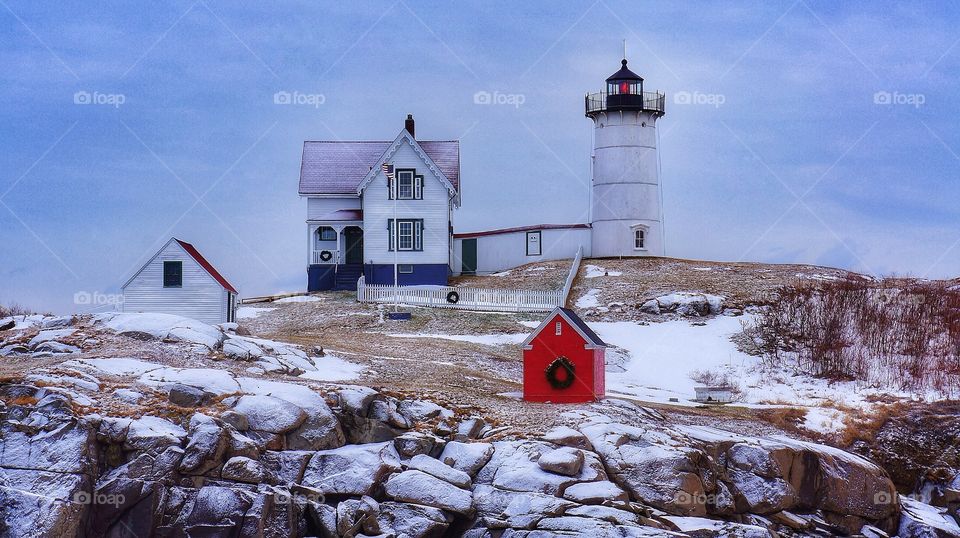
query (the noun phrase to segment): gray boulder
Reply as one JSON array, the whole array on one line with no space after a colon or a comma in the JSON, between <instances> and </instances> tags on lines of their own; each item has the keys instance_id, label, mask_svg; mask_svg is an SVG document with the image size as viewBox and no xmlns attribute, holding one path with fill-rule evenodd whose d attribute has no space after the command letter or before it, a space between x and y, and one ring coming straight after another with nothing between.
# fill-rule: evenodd
<instances>
[{"instance_id":1,"label":"gray boulder","mask_svg":"<svg viewBox=\"0 0 960 538\"><path fill-rule=\"evenodd\" d=\"M465 516L470 516L473 512L473 496L471 492L457 487L449 483L417 470L409 470L391 476L384 485L384 493L394 500L430 506Z\"/></svg>"},{"instance_id":2,"label":"gray boulder","mask_svg":"<svg viewBox=\"0 0 960 538\"><path fill-rule=\"evenodd\" d=\"M458 487L464 489L470 489L471 483L471 477L467 473L453 468L445 464L438 460L425 455L417 455L412 458L406 464L407 468L418 470L445 481Z\"/></svg>"},{"instance_id":3,"label":"gray boulder","mask_svg":"<svg viewBox=\"0 0 960 538\"><path fill-rule=\"evenodd\" d=\"M304 472L302 484L326 495L359 496L371 494L387 475L401 469L399 456L390 442L361 445L347 445L339 448L315 452Z\"/></svg>"}]
</instances>

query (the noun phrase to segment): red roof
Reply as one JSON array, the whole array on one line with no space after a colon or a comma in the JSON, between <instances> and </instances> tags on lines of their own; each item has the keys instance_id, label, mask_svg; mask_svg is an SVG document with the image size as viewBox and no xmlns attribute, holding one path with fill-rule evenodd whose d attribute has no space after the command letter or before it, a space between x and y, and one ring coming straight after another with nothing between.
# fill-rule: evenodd
<instances>
[{"instance_id":1,"label":"red roof","mask_svg":"<svg viewBox=\"0 0 960 538\"><path fill-rule=\"evenodd\" d=\"M474 232L458 233L453 236L454 238L461 239L520 232L540 230L563 229L586 229L591 227L590 224L541 224L539 225L534 225Z\"/></svg>"},{"instance_id":2,"label":"red roof","mask_svg":"<svg viewBox=\"0 0 960 538\"><path fill-rule=\"evenodd\" d=\"M238 294L237 290L201 255L193 245L178 239L175 239L180 246L192 257L225 289L233 293Z\"/></svg>"}]
</instances>

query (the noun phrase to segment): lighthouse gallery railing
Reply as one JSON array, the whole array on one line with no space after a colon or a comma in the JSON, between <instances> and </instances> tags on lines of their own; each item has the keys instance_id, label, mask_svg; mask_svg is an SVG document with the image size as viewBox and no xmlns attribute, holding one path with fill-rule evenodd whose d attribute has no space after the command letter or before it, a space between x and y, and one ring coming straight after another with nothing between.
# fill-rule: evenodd
<instances>
[{"instance_id":1,"label":"lighthouse gallery railing","mask_svg":"<svg viewBox=\"0 0 960 538\"><path fill-rule=\"evenodd\" d=\"M665 94L661 92L643 92L643 96L630 94L618 94L614 95L619 101L614 108L617 110L640 110L653 112L663 114L665 111ZM585 97L585 109L587 114L598 112L602 112L608 110L608 92L589 93Z\"/></svg>"}]
</instances>

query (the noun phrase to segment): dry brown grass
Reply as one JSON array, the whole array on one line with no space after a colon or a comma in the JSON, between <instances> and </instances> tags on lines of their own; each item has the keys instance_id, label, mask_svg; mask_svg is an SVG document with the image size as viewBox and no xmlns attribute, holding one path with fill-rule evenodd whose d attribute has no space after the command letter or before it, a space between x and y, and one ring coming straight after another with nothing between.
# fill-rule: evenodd
<instances>
[{"instance_id":1,"label":"dry brown grass","mask_svg":"<svg viewBox=\"0 0 960 538\"><path fill-rule=\"evenodd\" d=\"M899 402L889 404L877 405L872 407L869 412L853 409L849 409L844 420L845 427L839 434L837 444L842 447L848 447L858 441L870 443L876 439L877 434L891 418L903 415L909 407L907 403Z\"/></svg>"}]
</instances>

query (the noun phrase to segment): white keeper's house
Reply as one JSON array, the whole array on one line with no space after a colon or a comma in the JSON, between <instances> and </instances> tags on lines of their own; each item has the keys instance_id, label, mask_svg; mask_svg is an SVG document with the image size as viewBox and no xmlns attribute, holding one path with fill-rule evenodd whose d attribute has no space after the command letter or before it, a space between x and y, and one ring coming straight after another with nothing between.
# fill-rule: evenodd
<instances>
[{"instance_id":1,"label":"white keeper's house","mask_svg":"<svg viewBox=\"0 0 960 538\"><path fill-rule=\"evenodd\" d=\"M446 285L450 275L491 273L538 261L572 258L580 248L587 257L662 256L664 251L659 175L657 121L664 113L665 95L660 92L645 92L643 79L629 69L625 58L619 70L606 79L605 90L585 95L585 115L594 122L590 222L569 224L532 224L524 226L454 233L452 215L461 203L460 146L457 140L417 140L414 119L408 114L403 130L391 141L304 141L298 194L307 200L307 253L308 291L355 289L362 274L367 284L393 284L395 274L400 285Z\"/></svg>"}]
</instances>

